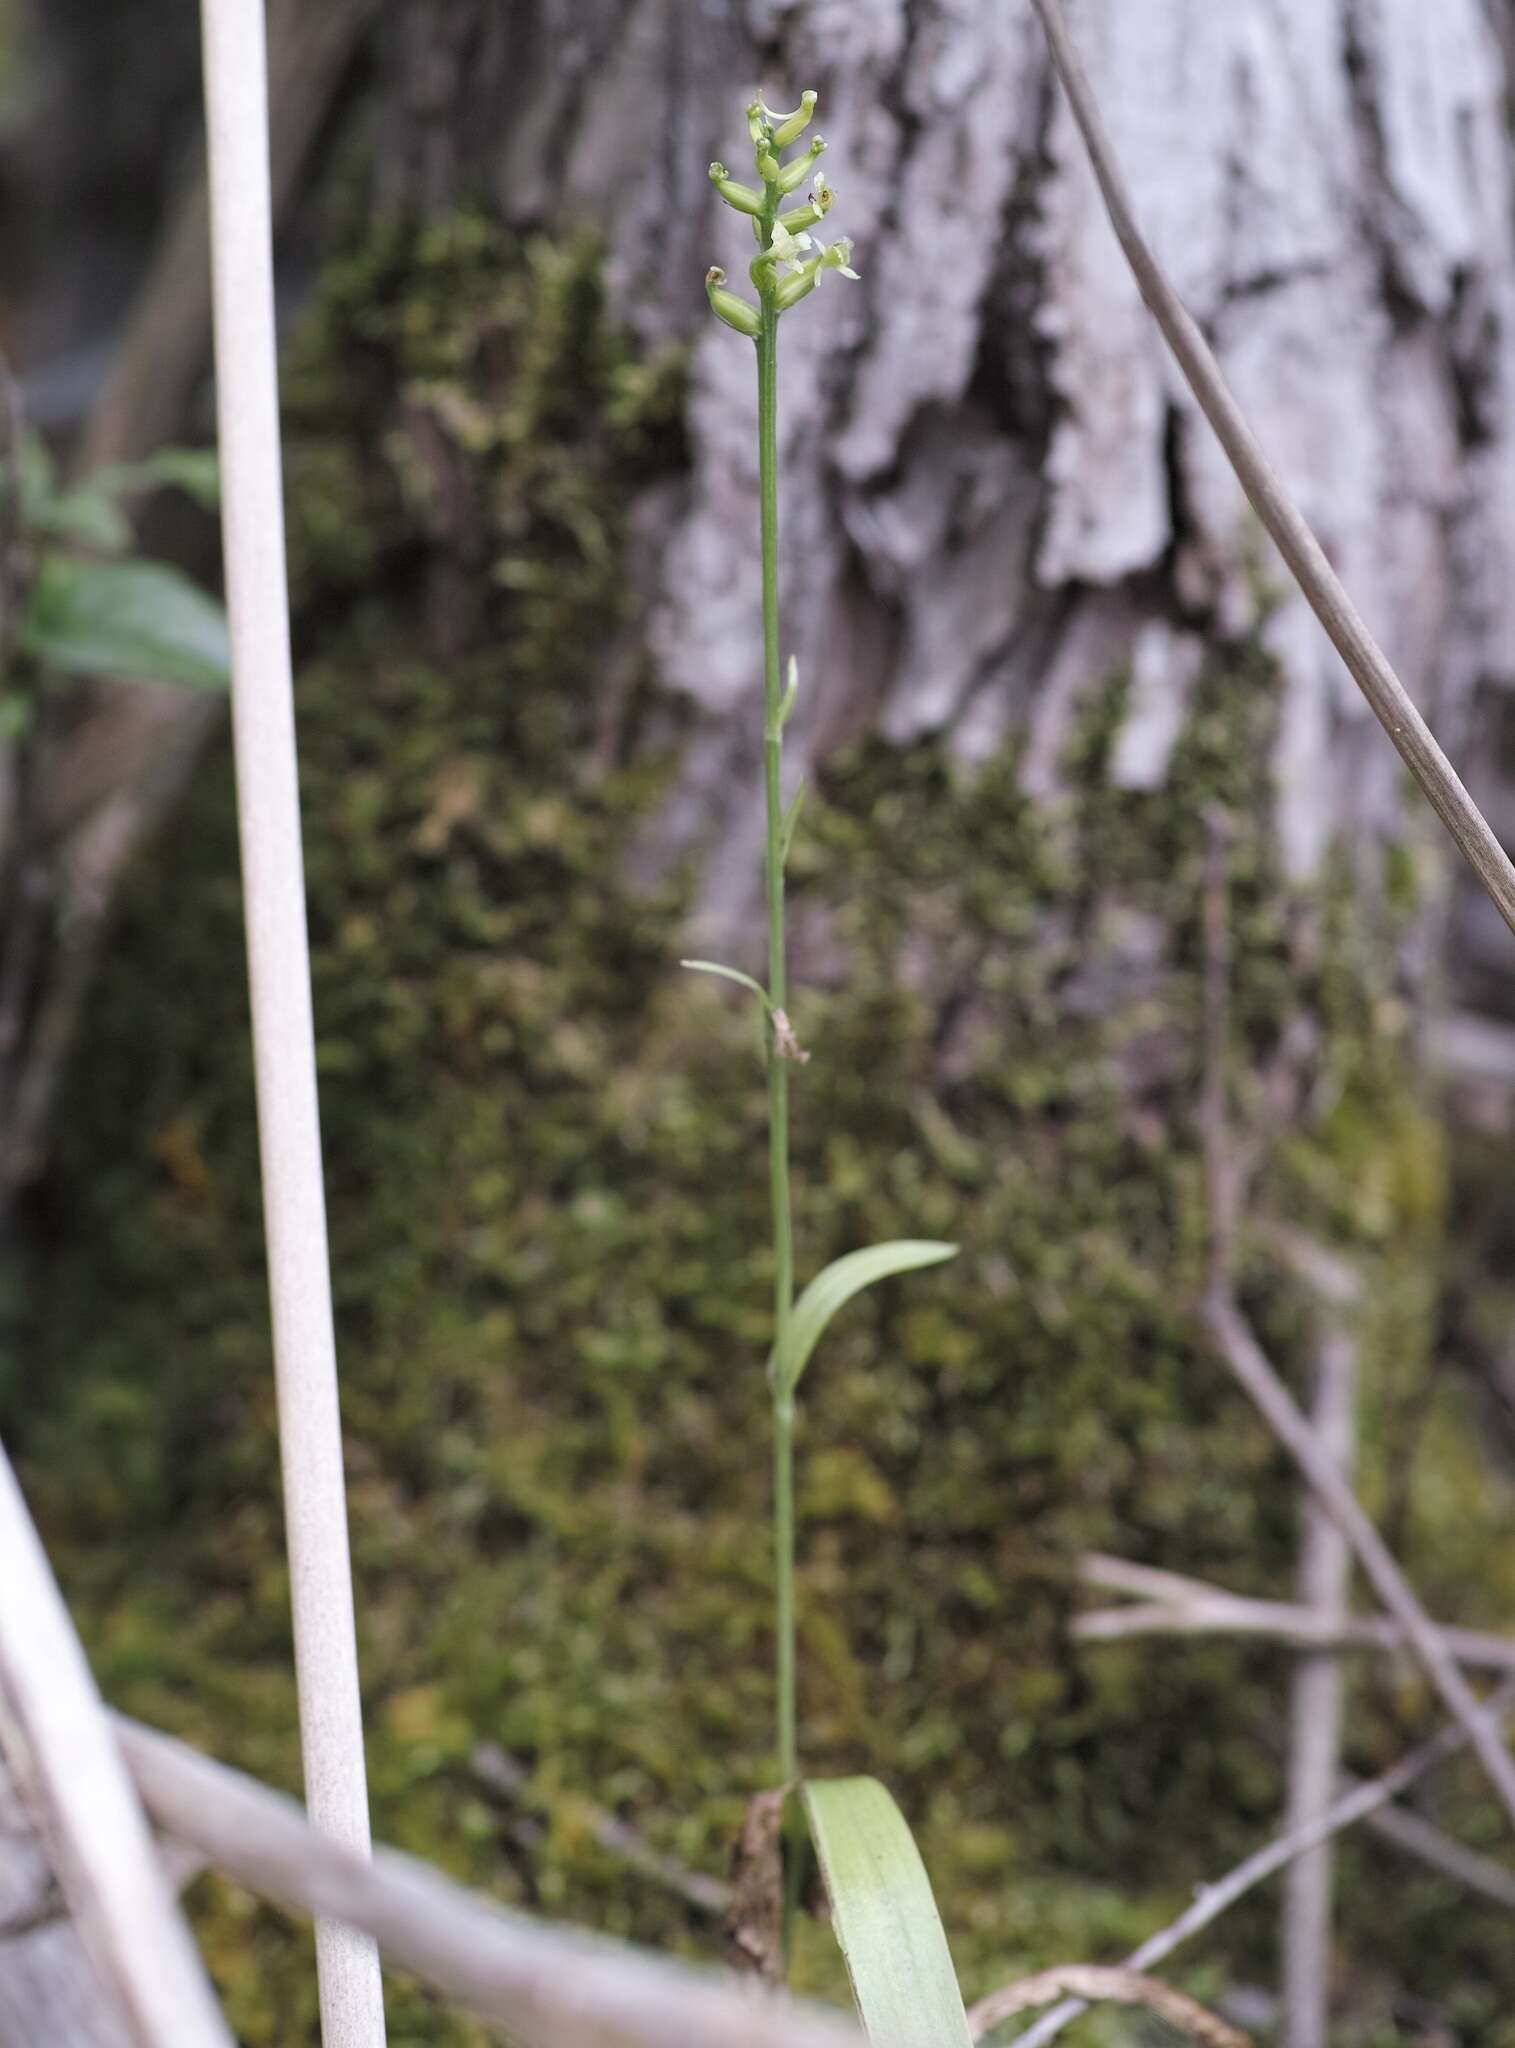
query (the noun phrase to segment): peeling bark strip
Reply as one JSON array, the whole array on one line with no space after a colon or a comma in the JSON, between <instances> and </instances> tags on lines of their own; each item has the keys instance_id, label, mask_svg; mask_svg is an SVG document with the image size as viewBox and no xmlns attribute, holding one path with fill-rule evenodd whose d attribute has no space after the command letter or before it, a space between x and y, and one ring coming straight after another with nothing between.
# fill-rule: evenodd
<instances>
[{"instance_id":1,"label":"peeling bark strip","mask_svg":"<svg viewBox=\"0 0 1515 2048\"><path fill-rule=\"evenodd\" d=\"M775 1987L784 1983L782 1830L785 1804L790 1792L788 1786L758 1793L749 1802L733 1859L730 1903L725 1917L729 1959L735 1968Z\"/></svg>"}]
</instances>

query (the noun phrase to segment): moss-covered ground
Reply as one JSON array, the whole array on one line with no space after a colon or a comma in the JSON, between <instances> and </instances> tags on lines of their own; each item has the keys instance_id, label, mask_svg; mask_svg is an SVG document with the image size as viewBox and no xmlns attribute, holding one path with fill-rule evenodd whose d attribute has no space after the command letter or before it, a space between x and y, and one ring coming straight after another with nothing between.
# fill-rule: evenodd
<instances>
[{"instance_id":1,"label":"moss-covered ground","mask_svg":"<svg viewBox=\"0 0 1515 2048\"><path fill-rule=\"evenodd\" d=\"M668 768L634 743L651 683L633 678L610 746L597 698L605 647L634 620L621 571L630 484L678 464L679 365L637 361L605 312L592 248L519 247L469 216L415 238L389 233L332 273L288 368L307 860L353 1531L377 1831L512 1902L701 1954L718 1936L594 1844L584 1802L609 1806L688 1863L716 1872L771 1757L763 1097L750 1010L734 992L676 970L683 881L634 894L625 858ZM1306 1111L1270 1142L1258 1200L1360 1261L1366 1279L1363 1483L1433 1604L1449 1616L1497 1623L1515 1590L1511 1500L1430 1341L1444 1197L1441 1140L1410 1079L1389 909L1360 926L1345 882L1301 904L1272 873L1266 827L1271 675L1247 649L1216 657L1161 794L1115 793L1104 771L1122 686L1096 689L1057 805L1028 804L1009 757L964 777L934 747L865 746L831 768L807 809L792 863L798 925L831 977L792 1006L813 1060L795 1084L801 1267L893 1234L957 1238L956 1264L879 1289L839 1319L808 1373L801 1437L803 1750L816 1769L883 1775L917 1828L969 1994L1025 1968L1118 1955L1276 1824L1284 1654L1217 1641L1070 1647L1076 1555L1099 1546L1264 1593L1288 1590L1297 1494L1267 1438L1192 1328L1204 1224L1194 1131L1202 805L1232 810L1238 1101L1248 1108L1290 1016L1311 1020ZM72 1071L0 1410L109 1696L284 1785L297 1776L230 768L221 749L135 884ZM1467 2041L1510 2042L1515 1975L1502 1922L1371 1844L1343 1862L1344 1980L1359 2039L1395 2040L1434 2005ZM202 1879L192 1901L241 2038L260 2047L315 2040L307 1942L232 1886ZM1357 1670L1350 1759L1370 1767L1435 1718L1411 1671ZM1200 1994L1271 1979L1273 1900L1265 1896L1173 1967ZM1297 1383L1308 1348L1307 1306L1259 1235L1246 1257L1247 1300ZM468 1759L486 1737L527 1762L540 1844L517 1847ZM398 2045L482 2038L397 1983L390 2036ZM1498 1845L1496 1816L1454 1771L1437 1798L1471 1839ZM811 1928L800 1953L807 1982L840 1993L827 1935Z\"/></svg>"}]
</instances>

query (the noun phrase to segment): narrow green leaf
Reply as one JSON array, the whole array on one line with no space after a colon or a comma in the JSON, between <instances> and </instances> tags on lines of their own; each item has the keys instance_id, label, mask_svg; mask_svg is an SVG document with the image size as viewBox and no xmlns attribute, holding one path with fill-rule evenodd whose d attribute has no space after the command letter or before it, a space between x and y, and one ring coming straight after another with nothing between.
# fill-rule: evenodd
<instances>
[{"instance_id":1,"label":"narrow green leaf","mask_svg":"<svg viewBox=\"0 0 1515 2048\"><path fill-rule=\"evenodd\" d=\"M780 866L786 866L794 834L802 807L806 786L803 776L782 816L780 827Z\"/></svg>"},{"instance_id":2,"label":"narrow green leaf","mask_svg":"<svg viewBox=\"0 0 1515 2048\"><path fill-rule=\"evenodd\" d=\"M216 450L168 446L139 462L109 465L90 474L88 488L114 496L135 494L159 487L178 488L206 510L214 510L219 503L219 468Z\"/></svg>"},{"instance_id":3,"label":"narrow green leaf","mask_svg":"<svg viewBox=\"0 0 1515 2048\"><path fill-rule=\"evenodd\" d=\"M807 1781L802 1788L804 1806L831 1903L833 1926L847 1966L854 1997L871 2048L969 2048L973 2038L931 1887L911 1832L888 1790L872 1776L830 1781Z\"/></svg>"},{"instance_id":4,"label":"narrow green leaf","mask_svg":"<svg viewBox=\"0 0 1515 2048\"><path fill-rule=\"evenodd\" d=\"M743 987L756 996L766 1011L770 1006L766 991L754 978L741 971L719 963L690 959L682 959L679 964L684 968L723 978Z\"/></svg>"},{"instance_id":5,"label":"narrow green leaf","mask_svg":"<svg viewBox=\"0 0 1515 2048\"><path fill-rule=\"evenodd\" d=\"M792 1393L822 1333L836 1313L861 1290L892 1275L940 1263L957 1255L957 1245L936 1241L904 1240L886 1242L848 1254L830 1264L810 1282L794 1305L782 1356L776 1346L768 1364L771 1384Z\"/></svg>"},{"instance_id":6,"label":"narrow green leaf","mask_svg":"<svg viewBox=\"0 0 1515 2048\"><path fill-rule=\"evenodd\" d=\"M52 556L43 558L22 629L22 647L40 661L71 674L104 675L206 688L222 688L228 683L230 663L226 622L221 606L180 572L165 565L141 562L109 563Z\"/></svg>"},{"instance_id":7,"label":"narrow green leaf","mask_svg":"<svg viewBox=\"0 0 1515 2048\"><path fill-rule=\"evenodd\" d=\"M32 432L23 432L16 454L14 478L18 491L24 520L30 521L36 508L53 495L56 487L56 471L50 452L41 437ZM7 472L7 488L11 482Z\"/></svg>"},{"instance_id":8,"label":"narrow green leaf","mask_svg":"<svg viewBox=\"0 0 1515 2048\"><path fill-rule=\"evenodd\" d=\"M107 553L119 553L128 546L132 532L124 515L110 497L87 486L37 500L28 511L25 524L33 535L80 544Z\"/></svg>"}]
</instances>

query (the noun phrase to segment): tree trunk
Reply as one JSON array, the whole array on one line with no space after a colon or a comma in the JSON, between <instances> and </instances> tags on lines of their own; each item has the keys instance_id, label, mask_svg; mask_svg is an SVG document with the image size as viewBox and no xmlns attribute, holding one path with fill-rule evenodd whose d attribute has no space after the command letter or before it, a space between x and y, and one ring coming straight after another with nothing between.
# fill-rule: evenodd
<instances>
[{"instance_id":1,"label":"tree trunk","mask_svg":"<svg viewBox=\"0 0 1515 2048\"><path fill-rule=\"evenodd\" d=\"M946 728L969 760L1020 735L1028 787L1050 792L1080 698L1118 667L1135 683L1113 773L1128 788L1160 782L1206 645L1259 631L1285 676L1276 755L1278 837L1290 876L1310 877L1343 835L1363 856L1406 829L1398 769L1346 676L1258 532L1209 432L1172 370L1115 247L1028 5L868 4L838 27L816 6L749 7L746 24L657 0L622 6L496 8L451 0L410 10L394 41L389 192L427 210L483 186L517 220L602 224L619 293L643 334L694 340L692 481L668 536L651 630L660 672L702 715L665 827L669 844L718 843L705 900L717 923L748 890L758 816L745 773L759 577L752 537L753 403L747 354L705 319L698 287L705 261L729 257L733 225L705 196L704 160L739 151L739 102L755 78L819 85L840 225L858 241L866 287L787 324L783 335L786 629L806 676L794 735L811 760L870 727L899 739ZM1503 56L1478 0L1429 14L1405 0L1256 0L1219 10L1191 0L1131 7L1085 0L1072 16L1146 224L1239 395L1354 594L1452 750L1464 749L1476 684L1509 682L1514 287Z\"/></svg>"},{"instance_id":2,"label":"tree trunk","mask_svg":"<svg viewBox=\"0 0 1515 2048\"><path fill-rule=\"evenodd\" d=\"M371 152L367 213L434 221L479 202L515 230L601 236L613 315L644 351L687 346L687 466L632 493L626 572L640 600L599 653L589 622L577 646L607 759L621 749L628 678L650 667L678 758L637 850L642 883L692 861L699 950L742 947L760 875L759 582L752 352L707 315L701 280L713 260L740 276L744 225L714 201L706 166L743 155L742 105L759 81L783 101L818 87L839 232L855 238L861 285L829 284L783 324L780 355L784 635L801 668L790 765L821 780L853 740L937 737L962 770L1005 760L1054 837L1076 782L1113 806L1161 796L1185 812L1184 747L1217 707L1266 749L1240 771L1265 825L1267 871L1304 936L1275 975L1285 986L1250 1064L1321 1036L1304 979L1332 888L1347 870L1373 980L1436 1017L1447 996L1427 968L1454 936L1453 988L1487 1009L1511 1004L1506 938L1448 884L1449 856L1304 603L1293 593L1165 355L1120 259L1026 0L751 0L722 7L667 0L388 0L366 31L363 106L345 140ZM1515 682L1510 560L1515 552L1515 189L1498 23L1473 0L1082 0L1069 10L1145 223L1286 479L1454 761L1467 759L1480 710ZM1035 984L1042 1041L1172 992L1192 963L1181 875L1159 914L1124 902L1117 842L1102 863L1097 830L1078 902L1013 917L1025 879L1008 866L990 882L1009 905L992 944L1057 966ZM44 776L42 811L65 821L76 789L128 804L130 826L91 886L103 906L171 758L181 781L202 708L154 697L150 714L113 692L70 705ZM444 655L488 563L457 480L460 444L406 391L393 415L435 491L428 629ZM980 959L942 930L910 934L902 977L931 994L933 1078L960 1076ZM1125 1170L1139 1175L1162 1147L1148 1039L1134 1029L1115 1068ZM77 957L58 918L30 987L31 1054L58 1058L56 1034L35 1035ZM325 921L346 948L328 987L363 971L373 926L366 874ZM957 1125L920 1091L922 1128L973 1189L976 1097ZM469 798L472 738L431 819L403 823L430 860ZM796 941L808 973L838 980L836 921L801 901ZM403 1043L413 960L348 1028ZM433 1089L453 995L435 996L411 1094L383 1067L394 1102ZM487 1271L492 1235L468 1212L468 1251L438 1259L439 1295ZM152 1143L193 1196L198 1126L166 1121ZM922 1683L932 1625L888 1639L891 1685ZM1062 1100L1022 1103L1035 1172L1056 1144ZM1060 1267L1025 1284L1050 1326L1080 1311ZM1181 1127L1192 1069L1162 1054L1163 1112ZM1247 1073L1253 1107L1286 1122L1318 1074L1269 1097ZM1145 1422L1123 1412L1122 1469L1140 1464ZM302 253L322 240L310 201L290 209ZM71 824L48 854L56 874L84 841ZM349 1210L384 1179L365 1152ZM43 1154L29 1129L14 1175L37 1176ZM542 1266L498 1255L505 1291ZM1497 762L1485 755L1482 793L1510 802ZM136 755L110 738L122 718L148 743ZM532 962L499 1000L533 1001ZM974 1434L985 1385L963 1371ZM458 1173L459 1210L492 1200ZM318 612L301 651L323 655ZM1093 1090L1077 1113L1110 1122Z\"/></svg>"},{"instance_id":3,"label":"tree trunk","mask_svg":"<svg viewBox=\"0 0 1515 2048\"><path fill-rule=\"evenodd\" d=\"M855 237L866 280L786 323L782 348L785 630L804 676L793 748L811 766L869 729L900 739L943 730L968 762L1017 739L1027 789L1052 795L1080 706L1117 669L1132 682L1110 769L1118 787L1160 786L1207 649L1259 635L1284 678L1273 758L1278 842L1288 876L1306 880L1343 841L1368 875L1382 846L1422 834L1389 750L1259 532L1205 425L1176 379L1116 250L1026 1L869 0L838 23L814 4L708 11L665 0L557 6L550 0L429 0L381 12L378 208L434 215L481 191L522 226L592 224L604 234L618 305L645 342L691 343L688 484L647 508L654 576L647 632L660 678L693 707L693 736L648 856L703 852L705 935L723 936L750 900L760 822L751 705L759 598L753 529L754 403L748 353L706 317L699 280L740 231L708 192L706 162L741 152L741 101L756 79L819 85L841 227ZM1515 334L1504 58L1479 0L1428 13L1410 0L1167 0L1135 9L1083 0L1073 18L1145 221L1233 383L1352 591L1454 756L1466 752L1476 691L1511 679L1512 378ZM201 710L142 702L152 748L111 742L117 796L154 782ZM53 760L42 810L54 816L120 710L109 702ZM97 794L88 808L105 857L74 831L91 915L139 825L112 834ZM1499 941L1468 898L1462 949L1498 981ZM120 366L96 413L90 445L124 448ZM203 281L173 331L178 360L204 360ZM156 433L172 433L194 383L177 372L177 405L154 410ZM55 947L78 950L78 918L59 917ZM314 123L302 110L290 163L303 162ZM151 285L135 331L163 316ZM289 77L331 71L325 50Z\"/></svg>"}]
</instances>

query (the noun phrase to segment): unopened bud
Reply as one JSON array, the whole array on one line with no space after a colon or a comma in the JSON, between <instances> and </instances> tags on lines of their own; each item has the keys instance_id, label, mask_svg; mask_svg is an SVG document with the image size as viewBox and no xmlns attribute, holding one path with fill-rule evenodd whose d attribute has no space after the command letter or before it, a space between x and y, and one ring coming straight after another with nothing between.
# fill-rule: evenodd
<instances>
[{"instance_id":1,"label":"unopened bud","mask_svg":"<svg viewBox=\"0 0 1515 2048\"><path fill-rule=\"evenodd\" d=\"M731 178L723 164L714 161L709 167L709 177L723 200L737 211L756 218L762 215L764 203L762 195L754 189Z\"/></svg>"},{"instance_id":2,"label":"unopened bud","mask_svg":"<svg viewBox=\"0 0 1515 2048\"><path fill-rule=\"evenodd\" d=\"M813 164L825 148L824 140L818 136L811 143L807 152L779 171L775 181L781 194L794 191L803 183Z\"/></svg>"},{"instance_id":3,"label":"unopened bud","mask_svg":"<svg viewBox=\"0 0 1515 2048\"><path fill-rule=\"evenodd\" d=\"M760 332L761 322L757 309L738 295L725 287L725 272L718 266L712 266L706 273L706 291L711 308L718 318L735 330L751 338L756 338Z\"/></svg>"},{"instance_id":4,"label":"unopened bud","mask_svg":"<svg viewBox=\"0 0 1515 2048\"><path fill-rule=\"evenodd\" d=\"M774 133L775 148L783 149L796 140L812 119L818 95L813 89L802 93L800 107L793 113L784 118Z\"/></svg>"}]
</instances>

